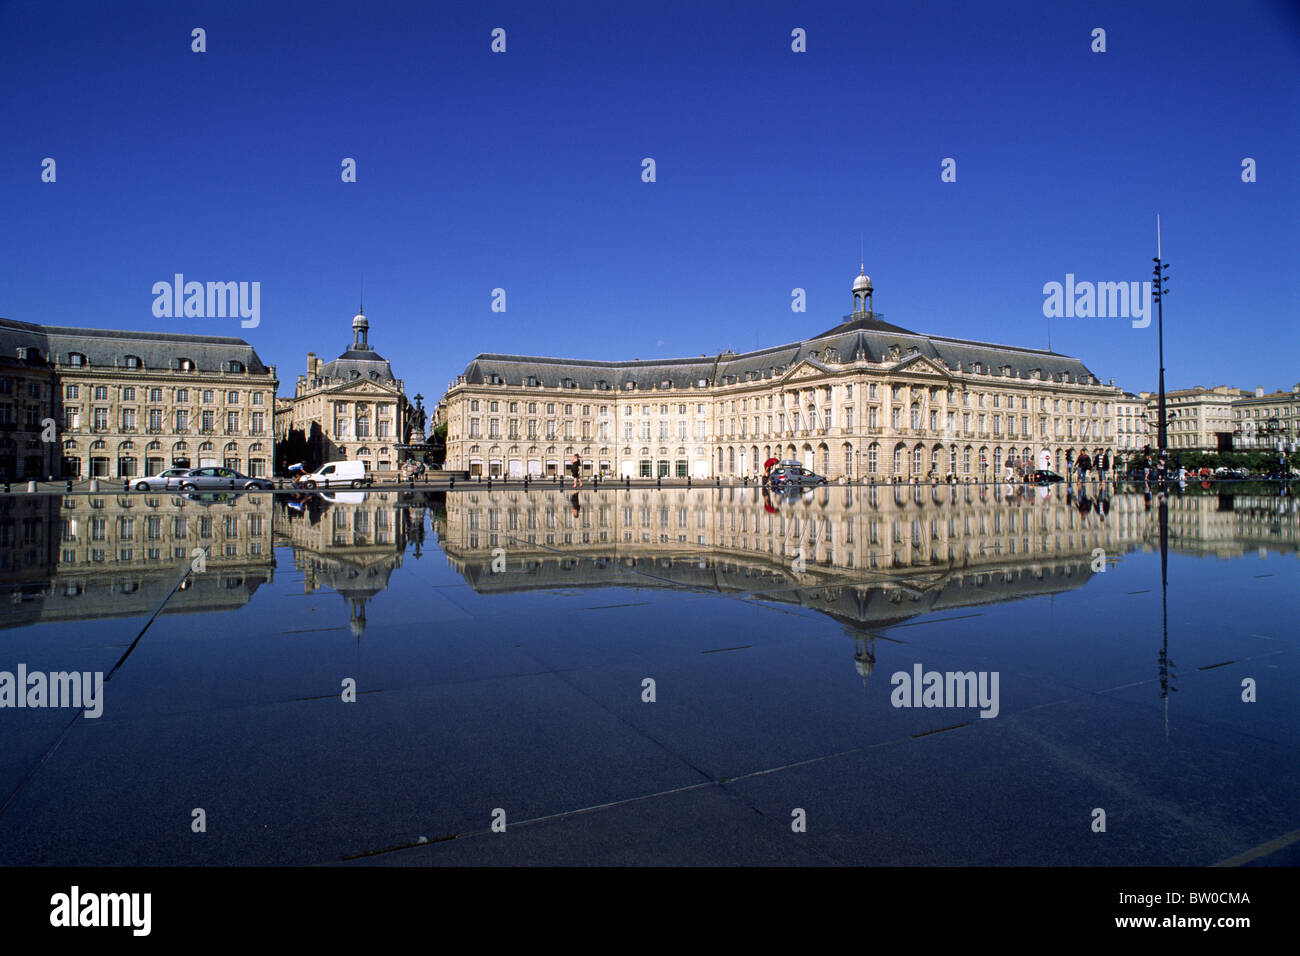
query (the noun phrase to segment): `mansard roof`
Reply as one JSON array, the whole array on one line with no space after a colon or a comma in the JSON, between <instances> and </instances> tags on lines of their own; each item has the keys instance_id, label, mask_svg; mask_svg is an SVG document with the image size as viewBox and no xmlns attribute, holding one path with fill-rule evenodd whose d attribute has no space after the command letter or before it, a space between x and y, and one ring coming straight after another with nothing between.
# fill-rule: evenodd
<instances>
[{"instance_id":1,"label":"mansard roof","mask_svg":"<svg viewBox=\"0 0 1300 956\"><path fill-rule=\"evenodd\" d=\"M19 346L40 349L41 359L66 364L71 353L83 355L88 366L108 369L124 367L127 355L137 357L145 369L176 369L181 358L192 361L198 371L219 372L228 370L232 361L236 361L253 374L265 374L268 370L251 345L241 338L138 331L125 331L39 325L0 318L0 353L11 358Z\"/></svg>"},{"instance_id":2,"label":"mansard roof","mask_svg":"<svg viewBox=\"0 0 1300 956\"><path fill-rule=\"evenodd\" d=\"M495 376L508 385L525 385L531 377L544 387L564 386L568 382L581 389L625 390L631 382L636 389L660 387L683 388L729 384L777 377L805 359L823 368L836 363L900 361L917 354L950 371L975 372L1021 379L1063 380L1066 375L1071 382L1093 383L1096 377L1080 360L1048 351L916 333L883 321L879 313L851 316L847 321L813 337L796 342L743 353L724 352L711 356L641 361L597 361L491 353L480 354L465 368L465 381L470 384L492 383Z\"/></svg>"}]
</instances>

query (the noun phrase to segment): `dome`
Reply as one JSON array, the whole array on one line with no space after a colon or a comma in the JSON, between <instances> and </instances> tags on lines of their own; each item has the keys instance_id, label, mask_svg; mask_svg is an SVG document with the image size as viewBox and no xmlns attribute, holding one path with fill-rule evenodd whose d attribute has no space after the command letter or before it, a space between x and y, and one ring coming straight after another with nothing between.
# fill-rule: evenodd
<instances>
[{"instance_id":1,"label":"dome","mask_svg":"<svg viewBox=\"0 0 1300 956\"><path fill-rule=\"evenodd\" d=\"M863 270L854 282L853 289L854 292L866 292L872 290L872 284L870 279Z\"/></svg>"},{"instance_id":2,"label":"dome","mask_svg":"<svg viewBox=\"0 0 1300 956\"><path fill-rule=\"evenodd\" d=\"M352 322L352 326L354 330L364 329L368 329L368 321L362 312L359 312L354 318Z\"/></svg>"}]
</instances>

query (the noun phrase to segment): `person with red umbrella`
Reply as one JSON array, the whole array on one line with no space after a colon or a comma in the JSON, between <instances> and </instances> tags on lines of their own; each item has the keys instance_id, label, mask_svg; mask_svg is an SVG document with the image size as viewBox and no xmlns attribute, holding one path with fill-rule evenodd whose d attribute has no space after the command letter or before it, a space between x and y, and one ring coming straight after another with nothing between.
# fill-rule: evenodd
<instances>
[{"instance_id":1,"label":"person with red umbrella","mask_svg":"<svg viewBox=\"0 0 1300 956\"><path fill-rule=\"evenodd\" d=\"M772 467L779 463L778 459L774 457L771 457L764 462L762 484L765 486L769 484L769 474Z\"/></svg>"}]
</instances>

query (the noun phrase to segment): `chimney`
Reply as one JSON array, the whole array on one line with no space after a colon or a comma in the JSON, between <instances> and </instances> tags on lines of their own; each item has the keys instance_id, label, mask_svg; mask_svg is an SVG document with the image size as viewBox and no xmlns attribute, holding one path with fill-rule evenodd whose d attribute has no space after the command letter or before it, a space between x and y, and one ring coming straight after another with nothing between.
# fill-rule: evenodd
<instances>
[{"instance_id":1,"label":"chimney","mask_svg":"<svg viewBox=\"0 0 1300 956\"><path fill-rule=\"evenodd\" d=\"M1255 398L1262 398L1265 393L1263 387L1256 387L1255 392Z\"/></svg>"}]
</instances>

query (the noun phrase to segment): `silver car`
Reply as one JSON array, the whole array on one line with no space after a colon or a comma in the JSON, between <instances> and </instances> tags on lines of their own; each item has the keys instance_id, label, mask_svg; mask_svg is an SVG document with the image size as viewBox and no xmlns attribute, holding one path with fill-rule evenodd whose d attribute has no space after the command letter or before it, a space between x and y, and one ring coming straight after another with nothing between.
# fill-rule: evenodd
<instances>
[{"instance_id":1,"label":"silver car","mask_svg":"<svg viewBox=\"0 0 1300 956\"><path fill-rule=\"evenodd\" d=\"M192 469L188 467L173 467L159 473L158 475L137 480L133 487L139 491L172 491L180 489L183 479L191 473Z\"/></svg>"},{"instance_id":2,"label":"silver car","mask_svg":"<svg viewBox=\"0 0 1300 956\"><path fill-rule=\"evenodd\" d=\"M773 489L778 490L826 485L827 479L805 468L801 462L794 460L786 460L773 467L769 473L769 479Z\"/></svg>"},{"instance_id":3,"label":"silver car","mask_svg":"<svg viewBox=\"0 0 1300 956\"><path fill-rule=\"evenodd\" d=\"M275 486L271 479L249 477L229 468L210 466L191 470L179 483L182 491L221 490L273 490Z\"/></svg>"}]
</instances>

